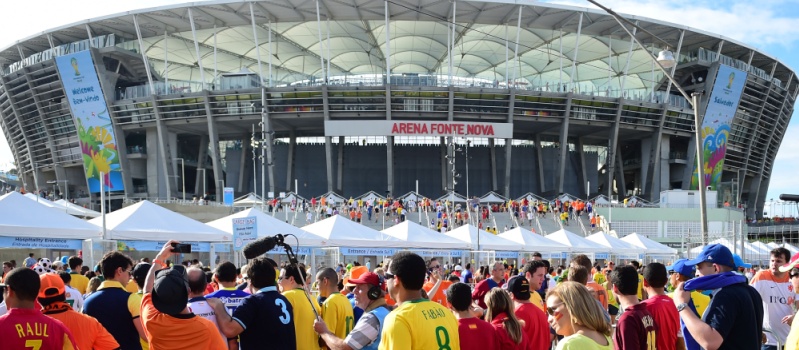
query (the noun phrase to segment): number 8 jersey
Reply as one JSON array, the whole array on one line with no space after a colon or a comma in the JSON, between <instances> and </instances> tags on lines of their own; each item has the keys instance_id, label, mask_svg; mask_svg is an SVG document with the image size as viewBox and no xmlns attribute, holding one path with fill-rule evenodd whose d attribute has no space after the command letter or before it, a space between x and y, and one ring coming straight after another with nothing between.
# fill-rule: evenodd
<instances>
[{"instance_id":1,"label":"number 8 jersey","mask_svg":"<svg viewBox=\"0 0 799 350\"><path fill-rule=\"evenodd\" d=\"M430 350L460 350L458 323L451 311L439 304L426 299L405 302L385 317L379 350L401 350L405 349Z\"/></svg>"}]
</instances>

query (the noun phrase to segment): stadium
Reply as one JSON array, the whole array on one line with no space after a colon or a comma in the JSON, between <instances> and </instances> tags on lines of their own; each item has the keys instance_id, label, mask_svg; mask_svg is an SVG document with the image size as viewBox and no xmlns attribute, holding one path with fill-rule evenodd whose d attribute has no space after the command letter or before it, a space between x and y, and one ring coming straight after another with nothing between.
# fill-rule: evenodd
<instances>
[{"instance_id":1,"label":"stadium","mask_svg":"<svg viewBox=\"0 0 799 350\"><path fill-rule=\"evenodd\" d=\"M224 187L231 187L236 194L295 191L307 198L331 192L350 198L370 191L399 195L414 190L434 198L454 190L463 195L481 195L492 190L511 199L530 192L549 199L564 192L584 199L600 195L622 198L632 195L655 202L663 190L692 188L696 151L693 109L647 56L670 48L678 61L672 75L687 92L704 91L699 110L707 113L703 125L707 185L718 192L718 201L746 207L748 217L761 217L775 157L791 117L797 92L793 71L768 54L724 36L648 18L624 16L648 32L637 35L644 47L637 45L611 16L596 10L535 2L471 1L280 1L213 1L139 10L81 21L32 36L0 51L0 124L14 156L22 184L27 191L57 189L72 198L98 199L102 187L121 204L121 198L178 198L206 193L220 198ZM740 81L737 97L723 103L734 110L733 115L714 115L708 106L715 84L731 92L735 75Z\"/></svg>"}]
</instances>

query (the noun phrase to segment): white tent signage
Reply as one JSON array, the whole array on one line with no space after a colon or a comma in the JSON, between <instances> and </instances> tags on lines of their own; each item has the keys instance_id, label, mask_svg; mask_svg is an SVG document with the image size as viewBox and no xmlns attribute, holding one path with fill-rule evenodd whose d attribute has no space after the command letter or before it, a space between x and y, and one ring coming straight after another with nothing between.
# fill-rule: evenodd
<instances>
[{"instance_id":1,"label":"white tent signage","mask_svg":"<svg viewBox=\"0 0 799 350\"><path fill-rule=\"evenodd\" d=\"M426 257L441 257L452 256L457 257L465 255L465 251L459 250L417 250L415 249L411 251L421 256Z\"/></svg>"},{"instance_id":2,"label":"white tent signage","mask_svg":"<svg viewBox=\"0 0 799 350\"><path fill-rule=\"evenodd\" d=\"M255 241L257 237L257 217L253 216L247 216L249 217L237 218L232 218L232 228L233 234L234 250L238 251L251 242Z\"/></svg>"},{"instance_id":3,"label":"white tent signage","mask_svg":"<svg viewBox=\"0 0 799 350\"><path fill-rule=\"evenodd\" d=\"M0 237L0 247L33 249L57 249L80 250L82 247L82 240L48 238L29 237Z\"/></svg>"},{"instance_id":4,"label":"white tent signage","mask_svg":"<svg viewBox=\"0 0 799 350\"><path fill-rule=\"evenodd\" d=\"M342 247L340 250L341 254L347 256L389 256L394 255L397 250L392 248L359 248Z\"/></svg>"},{"instance_id":5,"label":"white tent signage","mask_svg":"<svg viewBox=\"0 0 799 350\"><path fill-rule=\"evenodd\" d=\"M122 241L117 241L117 249L120 251L160 251L167 242L168 241L131 241L126 240ZM180 242L186 244L191 244L192 252L210 252L210 243L206 242Z\"/></svg>"}]
</instances>

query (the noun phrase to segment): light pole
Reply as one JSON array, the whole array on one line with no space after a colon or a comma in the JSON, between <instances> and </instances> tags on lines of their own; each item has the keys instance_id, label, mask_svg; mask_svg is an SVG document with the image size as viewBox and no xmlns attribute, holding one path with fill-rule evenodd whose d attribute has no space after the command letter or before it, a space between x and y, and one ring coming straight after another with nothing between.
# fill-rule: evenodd
<instances>
[{"instance_id":1,"label":"light pole","mask_svg":"<svg viewBox=\"0 0 799 350\"><path fill-rule=\"evenodd\" d=\"M185 160L182 158L173 158L181 162L181 179L182 183L183 199L184 203L186 200L186 196L185 177Z\"/></svg>"},{"instance_id":2,"label":"light pole","mask_svg":"<svg viewBox=\"0 0 799 350\"><path fill-rule=\"evenodd\" d=\"M594 0L587 0L612 16L619 24L622 28L638 45L647 51L647 55L662 72L671 83L689 103L693 109L695 119L694 121L696 150L697 154L697 168L698 190L700 201L700 222L702 243L707 245L708 237L708 229L704 172L704 165L703 142L701 132L702 121L699 114L699 97L703 92L693 92L690 96L665 68L673 68L677 63L671 51L665 50L660 52L658 57L654 57L639 40L627 27L624 22L648 34L669 46L670 44L632 22L622 17L612 10L600 4Z\"/></svg>"},{"instance_id":3,"label":"light pole","mask_svg":"<svg viewBox=\"0 0 799 350\"><path fill-rule=\"evenodd\" d=\"M202 171L203 175L202 174L203 184L203 190L200 199L204 198L205 195L207 190L206 187L206 169L204 168L200 168L196 170L198 171Z\"/></svg>"}]
</instances>

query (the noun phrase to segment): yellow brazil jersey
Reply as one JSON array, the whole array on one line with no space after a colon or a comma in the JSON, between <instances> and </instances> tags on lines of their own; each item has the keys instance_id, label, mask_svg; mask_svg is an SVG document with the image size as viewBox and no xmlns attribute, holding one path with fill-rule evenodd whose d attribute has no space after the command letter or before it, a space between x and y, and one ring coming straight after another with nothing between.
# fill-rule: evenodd
<instances>
[{"instance_id":1,"label":"yellow brazil jersey","mask_svg":"<svg viewBox=\"0 0 799 350\"><path fill-rule=\"evenodd\" d=\"M643 300L643 281L644 279L642 275L640 273L638 276L638 287L637 296L639 300Z\"/></svg>"},{"instance_id":2,"label":"yellow brazil jersey","mask_svg":"<svg viewBox=\"0 0 799 350\"><path fill-rule=\"evenodd\" d=\"M702 318L707 307L708 307L710 300L709 296L705 295L698 291L691 291L691 298L697 310L699 318ZM667 295L673 299L674 294L673 292Z\"/></svg>"},{"instance_id":3,"label":"yellow brazil jersey","mask_svg":"<svg viewBox=\"0 0 799 350\"><path fill-rule=\"evenodd\" d=\"M544 312L546 312L546 308L545 303L542 298L540 294L536 291L531 291L529 301L539 308Z\"/></svg>"},{"instance_id":4,"label":"yellow brazil jersey","mask_svg":"<svg viewBox=\"0 0 799 350\"><path fill-rule=\"evenodd\" d=\"M134 294L139 292L139 288L137 283L133 280L131 279L125 288L127 292Z\"/></svg>"},{"instance_id":5,"label":"yellow brazil jersey","mask_svg":"<svg viewBox=\"0 0 799 350\"><path fill-rule=\"evenodd\" d=\"M593 280L598 284L603 285L606 280L604 273L601 271L597 272L593 275Z\"/></svg>"},{"instance_id":6,"label":"yellow brazil jersey","mask_svg":"<svg viewBox=\"0 0 799 350\"><path fill-rule=\"evenodd\" d=\"M70 274L71 279L70 286L76 289L82 294L86 294L87 286L88 288L89 279L82 275L75 273Z\"/></svg>"},{"instance_id":7,"label":"yellow brazil jersey","mask_svg":"<svg viewBox=\"0 0 799 350\"><path fill-rule=\"evenodd\" d=\"M318 341L318 336L315 332L313 327L315 315L310 305L303 289L298 288L284 292L283 294L289 301L293 307L296 344L296 349L320 349ZM312 297L312 301L317 312L321 314L321 309L316 300Z\"/></svg>"},{"instance_id":8,"label":"yellow brazil jersey","mask_svg":"<svg viewBox=\"0 0 799 350\"><path fill-rule=\"evenodd\" d=\"M458 323L451 311L439 304L425 299L405 302L385 317L379 350L404 350L408 349L423 350L460 350Z\"/></svg>"},{"instance_id":9,"label":"yellow brazil jersey","mask_svg":"<svg viewBox=\"0 0 799 350\"><path fill-rule=\"evenodd\" d=\"M333 293L325 300L322 306L322 317L328 327L335 336L343 340L350 332L354 325L354 317L352 305L346 297L339 293Z\"/></svg>"},{"instance_id":10,"label":"yellow brazil jersey","mask_svg":"<svg viewBox=\"0 0 799 350\"><path fill-rule=\"evenodd\" d=\"M143 295L137 292L131 294L128 301L128 305L129 309L134 316L139 316L140 314L141 303L143 298ZM149 345L148 340L140 337L140 344L143 350L149 350ZM135 282L130 282L135 285ZM135 315L133 312L135 309Z\"/></svg>"}]
</instances>

